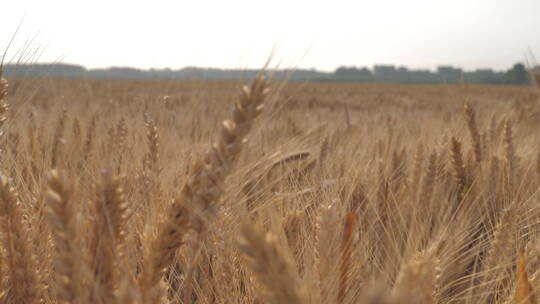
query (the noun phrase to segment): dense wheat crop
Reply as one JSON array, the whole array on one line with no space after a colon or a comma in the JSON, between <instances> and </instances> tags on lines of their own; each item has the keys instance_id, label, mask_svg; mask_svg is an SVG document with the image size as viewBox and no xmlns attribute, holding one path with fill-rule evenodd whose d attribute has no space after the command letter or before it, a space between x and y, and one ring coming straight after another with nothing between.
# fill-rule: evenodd
<instances>
[{"instance_id":1,"label":"dense wheat crop","mask_svg":"<svg viewBox=\"0 0 540 304\"><path fill-rule=\"evenodd\" d=\"M535 303L540 281L540 98L534 88L454 85L379 85L272 83L259 79L244 89L239 83L205 82L58 80L9 80L9 87L0 86L2 133L0 140L0 303L388 303Z\"/></svg>"}]
</instances>

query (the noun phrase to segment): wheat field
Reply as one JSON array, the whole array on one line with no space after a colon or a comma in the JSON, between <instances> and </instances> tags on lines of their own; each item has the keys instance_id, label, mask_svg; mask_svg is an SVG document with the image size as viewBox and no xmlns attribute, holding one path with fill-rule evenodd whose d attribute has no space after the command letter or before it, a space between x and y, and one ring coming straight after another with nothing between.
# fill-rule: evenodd
<instances>
[{"instance_id":1,"label":"wheat field","mask_svg":"<svg viewBox=\"0 0 540 304\"><path fill-rule=\"evenodd\" d=\"M0 86L1 113L0 244L0 303L340 303L535 303L540 284L540 133L540 97L536 88L507 86L274 83L261 76L245 87L239 82L9 79Z\"/></svg>"}]
</instances>

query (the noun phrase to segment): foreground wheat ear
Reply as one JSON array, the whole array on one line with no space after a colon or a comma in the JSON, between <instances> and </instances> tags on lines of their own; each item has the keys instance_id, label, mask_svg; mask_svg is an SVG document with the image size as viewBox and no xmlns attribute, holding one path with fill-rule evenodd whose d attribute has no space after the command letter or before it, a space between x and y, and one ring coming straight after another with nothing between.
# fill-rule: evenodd
<instances>
[{"instance_id":1,"label":"foreground wheat ear","mask_svg":"<svg viewBox=\"0 0 540 304\"><path fill-rule=\"evenodd\" d=\"M239 246L249 259L251 268L266 290L266 296L269 303L278 304L282 303L293 304L297 304L308 303L306 292L300 283L300 280L296 271L290 262L279 248L274 235L270 233L264 233L261 228L254 225L245 225L242 229L242 237L239 241Z\"/></svg>"},{"instance_id":2,"label":"foreground wheat ear","mask_svg":"<svg viewBox=\"0 0 540 304\"><path fill-rule=\"evenodd\" d=\"M166 220L158 229L156 237L150 241L150 247L144 261L144 268L140 278L140 285L144 303L161 303L166 295L162 281L165 271L173 262L175 252L183 243L183 239L188 230L192 229L198 233L202 232L215 215L217 210L217 203L223 191L222 187L226 178L230 173L234 163L238 156L255 119L263 111L263 103L269 92L268 83L263 75L259 74L250 86L244 86L240 92L239 101L233 106L231 119L223 121L220 135L216 141L204 155L195 162L187 180L171 207Z\"/></svg>"},{"instance_id":3,"label":"foreground wheat ear","mask_svg":"<svg viewBox=\"0 0 540 304\"><path fill-rule=\"evenodd\" d=\"M81 278L77 271L77 265L82 258L76 244L77 239L76 214L76 210L72 200L73 190L64 174L58 170L55 169L50 173L48 189L46 195L46 200L48 207L48 216L52 232L52 236L56 249L56 254L54 258L54 262L56 269L55 274L56 288L55 292L59 303L71 303L77 300L80 295L81 289Z\"/></svg>"},{"instance_id":4,"label":"foreground wheat ear","mask_svg":"<svg viewBox=\"0 0 540 304\"><path fill-rule=\"evenodd\" d=\"M20 201L14 188L10 184L8 178L4 176L0 176L0 243L2 250L2 273L1 284L2 288L7 293L1 294L0 303L39 303L43 296L44 291L42 287L39 283L39 274L36 269L36 262L29 239L29 235Z\"/></svg>"}]
</instances>

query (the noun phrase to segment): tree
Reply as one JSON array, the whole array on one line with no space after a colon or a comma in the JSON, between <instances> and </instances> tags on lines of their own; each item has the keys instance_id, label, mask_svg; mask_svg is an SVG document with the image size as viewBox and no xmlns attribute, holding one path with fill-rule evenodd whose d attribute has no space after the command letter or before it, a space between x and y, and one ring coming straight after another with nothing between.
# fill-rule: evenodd
<instances>
[{"instance_id":1,"label":"tree","mask_svg":"<svg viewBox=\"0 0 540 304\"><path fill-rule=\"evenodd\" d=\"M525 67L522 63L515 63L512 68L506 72L506 78L508 83L513 84L528 84L529 80L528 73Z\"/></svg>"},{"instance_id":2,"label":"tree","mask_svg":"<svg viewBox=\"0 0 540 304\"><path fill-rule=\"evenodd\" d=\"M372 74L370 70L366 68L363 68L359 69L355 67L344 67L342 66L335 70L334 74L337 78L342 79L352 80L359 81L367 81L371 80Z\"/></svg>"}]
</instances>

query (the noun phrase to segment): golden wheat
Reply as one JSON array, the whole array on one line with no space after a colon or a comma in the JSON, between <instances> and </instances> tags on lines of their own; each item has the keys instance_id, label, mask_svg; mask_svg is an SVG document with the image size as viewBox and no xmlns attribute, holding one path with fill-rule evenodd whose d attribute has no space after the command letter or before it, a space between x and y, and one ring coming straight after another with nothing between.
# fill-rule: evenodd
<instances>
[{"instance_id":1,"label":"golden wheat","mask_svg":"<svg viewBox=\"0 0 540 304\"><path fill-rule=\"evenodd\" d=\"M537 298L540 233L538 128L540 121L538 92L526 87L469 86L470 102L464 107L455 97L463 90L461 86L353 84L274 84L270 94L266 79L259 77L249 86L239 90L234 83L203 81L174 82L20 79L1 80L0 90L1 170L6 177L0 178L0 303L117 303L121 304L172 303L534 303ZM528 243L526 254L516 248Z\"/></svg>"}]
</instances>

